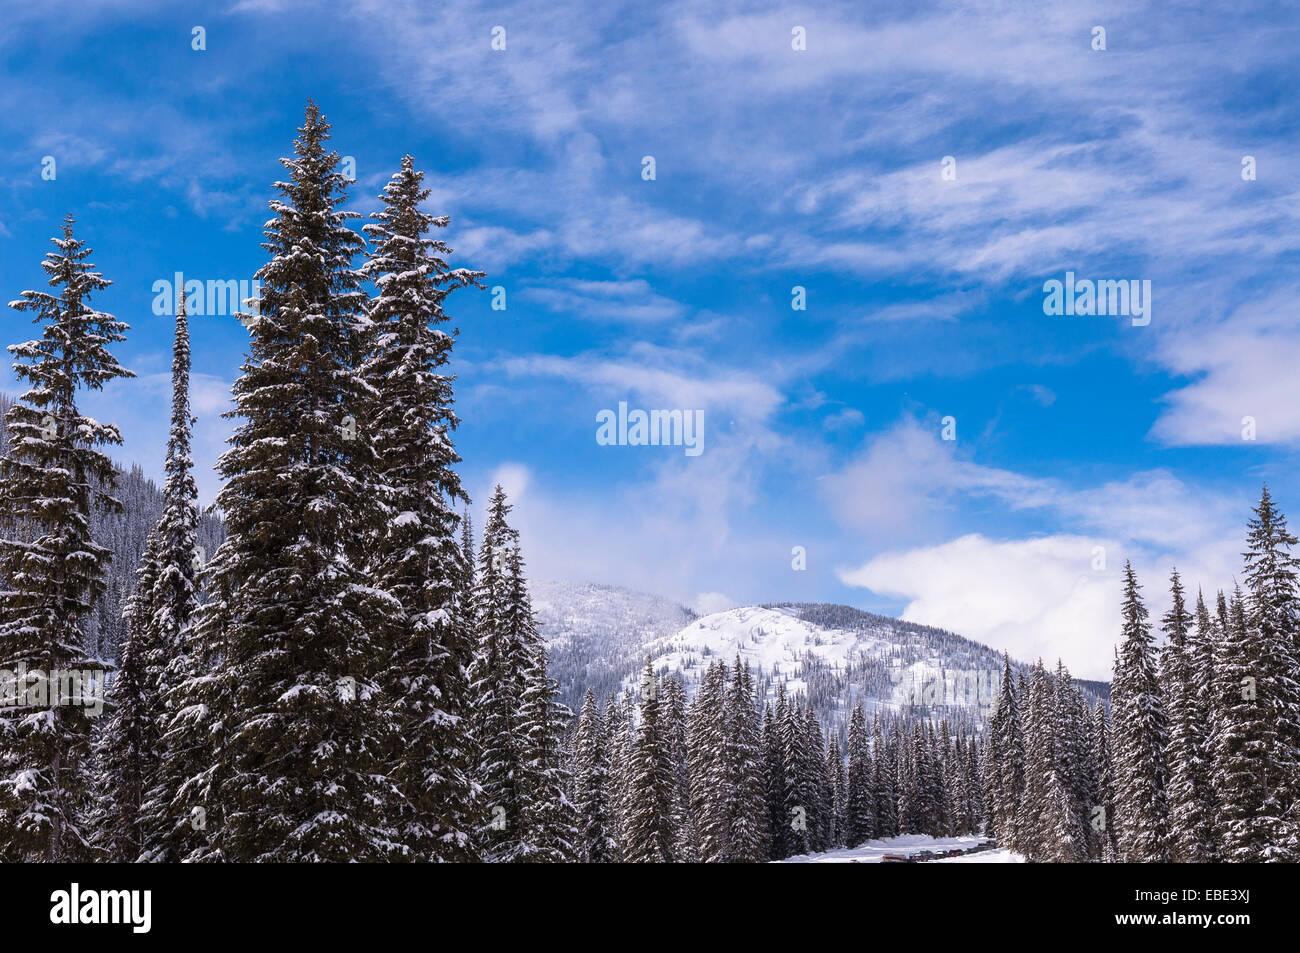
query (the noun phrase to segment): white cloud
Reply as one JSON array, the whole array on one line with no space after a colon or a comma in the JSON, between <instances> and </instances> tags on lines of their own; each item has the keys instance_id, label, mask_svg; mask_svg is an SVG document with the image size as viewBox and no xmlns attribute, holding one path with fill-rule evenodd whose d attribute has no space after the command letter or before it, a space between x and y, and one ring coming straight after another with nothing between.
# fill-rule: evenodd
<instances>
[{"instance_id":1,"label":"white cloud","mask_svg":"<svg viewBox=\"0 0 1300 953\"><path fill-rule=\"evenodd\" d=\"M1119 624L1120 570L1125 560L1134 562L1154 622L1166 610L1168 573L1176 565L1190 593L1202 586L1211 599L1216 589L1229 587L1239 567L1248 502L1204 486L1190 485L1167 471L1138 472L1127 478L1083 488L972 463L915 421L907 420L872 442L861 458L828 480L834 506L842 519L888 549L858 567L838 570L842 582L907 602L903 618L948 629L1025 659L1061 657L1077 676L1106 679ZM980 500L1002 503L1007 514L1032 510L1040 525L1061 527L1056 533L1034 538L997 540L970 533L936 544L919 541L944 536L952 515Z\"/></svg>"},{"instance_id":2,"label":"white cloud","mask_svg":"<svg viewBox=\"0 0 1300 953\"><path fill-rule=\"evenodd\" d=\"M1300 441L1300 402L1296 398L1296 367L1300 365L1300 330L1296 323L1297 287L1285 287L1263 299L1243 303L1218 320L1194 328L1178 327L1160 337L1158 359L1191 382L1166 396L1167 407L1152 427L1152 437L1173 445L1249 445L1243 435L1247 417L1254 419L1254 440L1260 443L1295 443Z\"/></svg>"},{"instance_id":3,"label":"white cloud","mask_svg":"<svg viewBox=\"0 0 1300 953\"><path fill-rule=\"evenodd\" d=\"M823 418L823 424L824 428L831 431L861 427L865 424L865 417L860 410L850 407L845 407Z\"/></svg>"},{"instance_id":4,"label":"white cloud","mask_svg":"<svg viewBox=\"0 0 1300 953\"><path fill-rule=\"evenodd\" d=\"M701 615L706 615L724 611L728 609L736 607L737 603L727 595L717 592L704 592L698 594L695 599L692 608Z\"/></svg>"},{"instance_id":5,"label":"white cloud","mask_svg":"<svg viewBox=\"0 0 1300 953\"><path fill-rule=\"evenodd\" d=\"M515 506L523 500L531 482L531 473L527 465L516 463L503 463L494 470L491 482L493 486L500 485L504 490L509 501ZM485 501L489 498L489 494L483 494L481 498Z\"/></svg>"},{"instance_id":6,"label":"white cloud","mask_svg":"<svg viewBox=\"0 0 1300 953\"><path fill-rule=\"evenodd\" d=\"M602 322L657 323L683 318L688 310L684 304L655 293L648 282L643 279L618 281L571 280L527 287L524 292L525 298L540 302L551 311L564 312L572 318Z\"/></svg>"},{"instance_id":7,"label":"white cloud","mask_svg":"<svg viewBox=\"0 0 1300 953\"><path fill-rule=\"evenodd\" d=\"M1118 550L1118 543L1106 539L1064 535L1025 540L995 541L973 533L942 544L878 556L857 569L839 571L845 584L864 587L880 594L909 600L902 618L951 630L1027 661L1041 657L1050 663L1060 657L1077 677L1108 679L1112 646L1116 640L1120 617L1120 574L1112 563L1102 572L1092 570L1095 546Z\"/></svg>"}]
</instances>

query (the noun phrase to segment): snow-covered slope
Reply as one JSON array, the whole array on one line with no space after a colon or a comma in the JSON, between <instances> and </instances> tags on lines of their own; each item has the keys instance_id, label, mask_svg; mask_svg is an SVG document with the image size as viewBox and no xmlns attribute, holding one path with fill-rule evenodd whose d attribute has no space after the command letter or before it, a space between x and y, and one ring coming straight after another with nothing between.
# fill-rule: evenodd
<instances>
[{"instance_id":1,"label":"snow-covered slope","mask_svg":"<svg viewBox=\"0 0 1300 953\"><path fill-rule=\"evenodd\" d=\"M970 850L986 839L981 836L961 836L938 838L922 835L904 835L882 840L870 840L856 847L791 857L778 863L881 863L885 854L915 855L927 851L934 853ZM1003 848L975 852L956 857L937 857L924 862L930 863L1024 863L1024 857Z\"/></svg>"},{"instance_id":2,"label":"snow-covered slope","mask_svg":"<svg viewBox=\"0 0 1300 953\"><path fill-rule=\"evenodd\" d=\"M774 682L784 681L788 692L806 692L805 663L812 659L834 671L845 671L853 662L880 656L895 647L888 628L882 627L878 633L838 628L825 628L804 619L795 606L750 606L723 611L699 619L670 637L647 646L646 651L655 661L657 668L682 673L688 684L697 682L709 665L720 658L730 665L738 658Z\"/></svg>"},{"instance_id":3,"label":"snow-covered slope","mask_svg":"<svg viewBox=\"0 0 1300 953\"><path fill-rule=\"evenodd\" d=\"M683 629L696 618L694 611L665 598L614 586L556 581L541 581L530 584L533 607L548 645L551 675L558 680L562 698L576 713L586 688L591 687L602 702L609 693L618 689L624 678L644 663L646 647Z\"/></svg>"},{"instance_id":4,"label":"snow-covered slope","mask_svg":"<svg viewBox=\"0 0 1300 953\"><path fill-rule=\"evenodd\" d=\"M565 701L575 709L588 685L602 701L611 692L636 687L640 668L651 658L658 673L679 672L691 694L708 666L720 658L730 666L737 657L748 662L765 697L773 698L780 684L812 701L827 725L843 727L850 711L860 701L867 711L908 709L970 725L984 720L996 692L1002 669L1001 655L988 647L946 631L877 615L846 606L823 604L785 604L740 607L702 617L669 600L612 586L546 582L533 586L534 604L550 649L552 674L559 682ZM1085 692L1105 698L1109 695L1105 683L1084 683Z\"/></svg>"},{"instance_id":5,"label":"snow-covered slope","mask_svg":"<svg viewBox=\"0 0 1300 953\"><path fill-rule=\"evenodd\" d=\"M731 665L737 658L748 662L766 699L773 699L780 685L811 700L827 724L843 727L853 706L861 701L866 711L910 709L969 725L982 720L997 693L1002 663L994 651L948 632L875 615L848 607L819 604L789 604L736 608L700 618L673 635L644 647L659 672L679 672L690 691L710 664L719 658Z\"/></svg>"}]
</instances>

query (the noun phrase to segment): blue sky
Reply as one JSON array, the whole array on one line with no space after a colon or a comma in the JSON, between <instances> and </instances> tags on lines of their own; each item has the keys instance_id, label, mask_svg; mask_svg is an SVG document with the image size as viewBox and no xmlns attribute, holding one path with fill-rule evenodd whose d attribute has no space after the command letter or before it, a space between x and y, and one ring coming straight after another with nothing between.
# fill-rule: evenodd
<instances>
[{"instance_id":1,"label":"blue sky","mask_svg":"<svg viewBox=\"0 0 1300 953\"><path fill-rule=\"evenodd\" d=\"M1298 520L1300 326L1294 320L1300 240L1296 11L1267 3L1206 9L1128 3L712 4L245 2L228 4L51 2L29 12L9 12L0 43L0 285L9 299L40 282L39 260L67 210L113 286L97 302L133 326L119 356L141 376L85 401L126 433L124 456L159 474L165 437L171 323L152 313L153 283L178 271L199 279L249 279L264 259L258 230L308 96L334 123L334 148L357 161L350 207L365 215L405 151L429 174L430 210L450 216L454 264L481 269L508 294L506 311L492 311L488 293L453 295L463 470L478 505L498 478L512 491L534 574L635 586L705 609L786 599L839 601L948 627L1024 657L1060 655L1082 677L1104 677L1117 630L1118 570L1132 558L1157 608L1171 564L1209 590L1232 584L1246 518L1263 479ZM210 316L193 322L200 492L210 500L227 423L218 418L248 338L234 317ZM1151 280L1152 320L1043 314L1043 283L1070 270L1082 278ZM597 446L595 414L618 406L704 410L704 449ZM8 342L28 337L23 318L10 313ZM791 310L792 287L806 288L807 311ZM191 49L193 27L206 28L206 51ZM791 569L794 546L806 548L807 570ZM56 159L56 180L41 179L43 156ZM506 50L491 49L493 27L505 27ZM1254 156L1256 179L1242 179L1242 157ZM1106 50L1093 50L1093 27L1106 28ZM956 180L942 178L943 156L956 159ZM1244 416L1256 419L1256 439L1242 440ZM645 155L655 157L656 179L641 178ZM804 28L806 50L791 49L793 28ZM956 440L941 439L946 416L955 418Z\"/></svg>"}]
</instances>

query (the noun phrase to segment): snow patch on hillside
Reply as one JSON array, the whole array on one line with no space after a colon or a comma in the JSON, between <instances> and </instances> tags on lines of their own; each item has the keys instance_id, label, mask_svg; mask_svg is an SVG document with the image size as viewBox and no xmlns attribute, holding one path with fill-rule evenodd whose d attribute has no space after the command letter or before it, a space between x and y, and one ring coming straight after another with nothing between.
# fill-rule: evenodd
<instances>
[{"instance_id":1,"label":"snow patch on hillside","mask_svg":"<svg viewBox=\"0 0 1300 953\"><path fill-rule=\"evenodd\" d=\"M797 677L805 656L814 655L838 670L858 656L880 653L893 647L891 642L846 630L824 628L800 619L794 607L750 607L730 609L701 618L670 638L647 647L657 666L682 673L688 681L697 681L712 662L721 659L730 665L738 655L753 669L786 681L787 691L796 692L805 687Z\"/></svg>"}]
</instances>

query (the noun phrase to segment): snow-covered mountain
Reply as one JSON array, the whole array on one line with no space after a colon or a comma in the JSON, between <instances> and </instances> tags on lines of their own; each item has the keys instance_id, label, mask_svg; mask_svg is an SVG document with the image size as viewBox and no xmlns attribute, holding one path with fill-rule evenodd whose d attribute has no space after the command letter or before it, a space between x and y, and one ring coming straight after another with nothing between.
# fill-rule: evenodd
<instances>
[{"instance_id":1,"label":"snow-covered mountain","mask_svg":"<svg viewBox=\"0 0 1300 953\"><path fill-rule=\"evenodd\" d=\"M543 637L547 640L550 673L559 683L562 700L576 713L586 688L591 687L602 700L612 691L618 690L626 677L645 663L646 648L674 635L697 618L693 611L668 599L614 586L556 581L537 581L530 583L530 592Z\"/></svg>"},{"instance_id":2,"label":"snow-covered mountain","mask_svg":"<svg viewBox=\"0 0 1300 953\"><path fill-rule=\"evenodd\" d=\"M534 587L534 603L552 654L552 670L567 704L576 709L589 685L602 700L611 692L636 687L640 669L649 657L658 673L680 672L690 694L711 662L721 658L730 666L737 657L749 663L761 692L771 700L780 684L809 698L828 726L843 727L853 706L860 701L866 710L911 710L973 726L984 719L997 692L1002 668L1000 654L989 647L947 631L833 604L782 604L740 607L697 618L690 610L667 599L610 586L547 582ZM1081 682L1086 694L1108 700L1109 687L1103 682Z\"/></svg>"}]
</instances>

